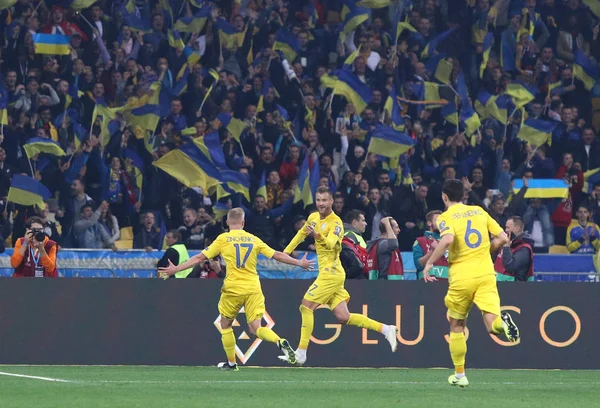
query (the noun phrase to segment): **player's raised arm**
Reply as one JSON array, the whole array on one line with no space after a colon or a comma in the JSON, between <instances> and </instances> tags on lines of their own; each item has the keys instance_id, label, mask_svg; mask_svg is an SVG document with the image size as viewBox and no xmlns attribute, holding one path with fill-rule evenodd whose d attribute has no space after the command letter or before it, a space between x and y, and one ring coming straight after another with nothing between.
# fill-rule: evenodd
<instances>
[{"instance_id":1,"label":"player's raised arm","mask_svg":"<svg viewBox=\"0 0 600 408\"><path fill-rule=\"evenodd\" d=\"M441 258L453 242L455 237L454 230L452 224L443 219L443 214L438 217L438 227L440 232L441 238L425 265L423 272L423 277L426 282L438 281L434 276L429 276L429 272L433 267L436 261Z\"/></svg>"},{"instance_id":2,"label":"player's raised arm","mask_svg":"<svg viewBox=\"0 0 600 408\"><path fill-rule=\"evenodd\" d=\"M158 276L161 277L169 276L173 275L178 272L191 268L209 259L212 259L219 255L221 251L221 241L222 243L221 235L207 248L199 254L195 255L183 263L176 266L169 260L169 266L165 267L158 268Z\"/></svg>"},{"instance_id":3,"label":"player's raised arm","mask_svg":"<svg viewBox=\"0 0 600 408\"><path fill-rule=\"evenodd\" d=\"M485 213L487 217L487 225L489 233L494 237L490 243L490 252L493 253L501 248L510 241L507 235L500 225L487 213Z\"/></svg>"},{"instance_id":4,"label":"player's raised arm","mask_svg":"<svg viewBox=\"0 0 600 408\"><path fill-rule=\"evenodd\" d=\"M300 267L306 270L314 269L313 268L315 265L315 260L307 260L307 253L305 253L303 258L299 260L293 258L287 254L282 252L276 251L273 256L273 259L283 263L291 265Z\"/></svg>"}]
</instances>

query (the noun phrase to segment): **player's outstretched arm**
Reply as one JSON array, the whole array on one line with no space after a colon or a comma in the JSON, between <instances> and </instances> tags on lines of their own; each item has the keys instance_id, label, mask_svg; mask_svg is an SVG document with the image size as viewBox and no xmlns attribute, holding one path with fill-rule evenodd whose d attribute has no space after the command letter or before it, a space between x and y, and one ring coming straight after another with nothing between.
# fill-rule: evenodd
<instances>
[{"instance_id":1,"label":"player's outstretched arm","mask_svg":"<svg viewBox=\"0 0 600 408\"><path fill-rule=\"evenodd\" d=\"M200 253L190 258L182 264L175 266L169 259L169 266L165 267L158 268L158 276L161 277L174 275L176 273L193 267L207 260L207 258L204 253Z\"/></svg>"},{"instance_id":2,"label":"player's outstretched arm","mask_svg":"<svg viewBox=\"0 0 600 408\"><path fill-rule=\"evenodd\" d=\"M283 252L287 254L291 254L296 248L297 246L305 240L308 235L306 232L305 228L301 228L294 237L284 250Z\"/></svg>"},{"instance_id":3,"label":"player's outstretched arm","mask_svg":"<svg viewBox=\"0 0 600 408\"><path fill-rule=\"evenodd\" d=\"M429 275L429 271L433 268L435 262L440 259L453 242L454 240L454 235L450 234L445 234L447 235L442 236L433 252L425 265L423 272L423 277L426 282L430 282L437 281L437 278Z\"/></svg>"},{"instance_id":4,"label":"player's outstretched arm","mask_svg":"<svg viewBox=\"0 0 600 408\"><path fill-rule=\"evenodd\" d=\"M490 245L490 252L493 253L501 248L505 245L510 241L507 235L503 230L502 232L495 236L491 242Z\"/></svg>"},{"instance_id":5,"label":"player's outstretched arm","mask_svg":"<svg viewBox=\"0 0 600 408\"><path fill-rule=\"evenodd\" d=\"M303 258L299 260L293 258L287 254L282 252L277 251L274 254L273 258L279 262L291 265L300 267L306 270L311 270L315 265L315 260L307 260L307 253L305 253Z\"/></svg>"}]
</instances>

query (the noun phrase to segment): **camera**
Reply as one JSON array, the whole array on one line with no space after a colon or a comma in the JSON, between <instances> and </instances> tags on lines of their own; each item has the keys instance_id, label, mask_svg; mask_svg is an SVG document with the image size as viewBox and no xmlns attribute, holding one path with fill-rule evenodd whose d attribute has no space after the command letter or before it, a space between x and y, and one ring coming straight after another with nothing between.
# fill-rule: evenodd
<instances>
[{"instance_id":1,"label":"camera","mask_svg":"<svg viewBox=\"0 0 600 408\"><path fill-rule=\"evenodd\" d=\"M33 229L31 230L34 238L39 242L43 242L46 236L46 233L41 229Z\"/></svg>"}]
</instances>

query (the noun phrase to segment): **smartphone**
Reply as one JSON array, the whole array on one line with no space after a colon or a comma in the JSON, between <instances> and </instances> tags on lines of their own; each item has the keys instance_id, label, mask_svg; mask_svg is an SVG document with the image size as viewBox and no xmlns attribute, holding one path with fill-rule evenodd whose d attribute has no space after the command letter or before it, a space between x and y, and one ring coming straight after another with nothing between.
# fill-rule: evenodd
<instances>
[{"instance_id":1,"label":"smartphone","mask_svg":"<svg viewBox=\"0 0 600 408\"><path fill-rule=\"evenodd\" d=\"M490 192L491 190L491 195L494 196L499 195L500 193L499 189L491 189Z\"/></svg>"},{"instance_id":2,"label":"smartphone","mask_svg":"<svg viewBox=\"0 0 600 408\"><path fill-rule=\"evenodd\" d=\"M305 57L301 57L300 61L302 66L305 67L307 66L307 59Z\"/></svg>"}]
</instances>

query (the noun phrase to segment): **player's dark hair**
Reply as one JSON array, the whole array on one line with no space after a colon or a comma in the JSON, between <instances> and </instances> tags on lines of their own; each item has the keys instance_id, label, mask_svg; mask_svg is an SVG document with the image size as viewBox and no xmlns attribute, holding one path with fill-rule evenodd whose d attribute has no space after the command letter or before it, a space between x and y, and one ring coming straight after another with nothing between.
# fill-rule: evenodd
<instances>
[{"instance_id":1,"label":"player's dark hair","mask_svg":"<svg viewBox=\"0 0 600 408\"><path fill-rule=\"evenodd\" d=\"M333 199L333 196L331 190L326 186L319 186L316 191L316 194L329 194Z\"/></svg>"},{"instance_id":2,"label":"player's dark hair","mask_svg":"<svg viewBox=\"0 0 600 408\"><path fill-rule=\"evenodd\" d=\"M361 220L360 219L360 215L364 216L364 212L363 212L359 210L352 210L347 213L347 214L344 219L344 222L348 224L352 224L352 222Z\"/></svg>"},{"instance_id":3,"label":"player's dark hair","mask_svg":"<svg viewBox=\"0 0 600 408\"><path fill-rule=\"evenodd\" d=\"M442 213L442 211L438 210L434 210L429 212L426 214L426 221L431 222L432 222L434 216L437 215L441 215Z\"/></svg>"},{"instance_id":4,"label":"player's dark hair","mask_svg":"<svg viewBox=\"0 0 600 408\"><path fill-rule=\"evenodd\" d=\"M464 187L463 183L459 180L455 179L450 179L445 182L442 189L442 192L447 195L449 202L462 202L464 195Z\"/></svg>"},{"instance_id":5,"label":"player's dark hair","mask_svg":"<svg viewBox=\"0 0 600 408\"><path fill-rule=\"evenodd\" d=\"M518 216L513 216L508 219L513 222L514 225L522 231L524 230L524 223L522 218Z\"/></svg>"}]
</instances>

